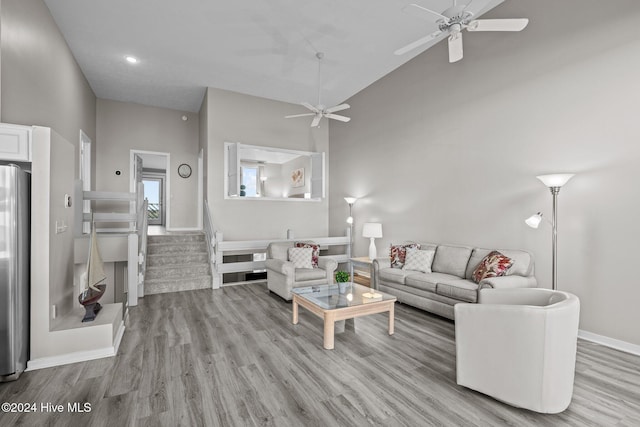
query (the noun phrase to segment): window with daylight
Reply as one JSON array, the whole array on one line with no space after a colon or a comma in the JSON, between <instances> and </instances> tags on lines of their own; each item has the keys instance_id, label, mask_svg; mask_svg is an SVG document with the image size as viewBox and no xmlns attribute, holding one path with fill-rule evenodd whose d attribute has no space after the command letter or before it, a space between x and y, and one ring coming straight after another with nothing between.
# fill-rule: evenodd
<instances>
[{"instance_id":1,"label":"window with daylight","mask_svg":"<svg viewBox=\"0 0 640 427\"><path fill-rule=\"evenodd\" d=\"M242 185L244 185L244 190L241 187L241 192L244 191L245 193L244 195L247 197L256 197L260 196L259 187L259 171L258 167L252 167L242 166L241 169L242 181Z\"/></svg>"}]
</instances>

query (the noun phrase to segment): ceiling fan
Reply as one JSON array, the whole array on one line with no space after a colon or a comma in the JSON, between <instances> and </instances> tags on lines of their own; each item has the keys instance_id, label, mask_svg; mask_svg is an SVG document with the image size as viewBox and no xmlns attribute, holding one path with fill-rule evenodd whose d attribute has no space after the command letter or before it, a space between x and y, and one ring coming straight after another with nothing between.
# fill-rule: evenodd
<instances>
[{"instance_id":1,"label":"ceiling fan","mask_svg":"<svg viewBox=\"0 0 640 427\"><path fill-rule=\"evenodd\" d=\"M417 4L411 4L404 7L403 11L410 14L415 15L430 21L435 21L439 26L439 30L415 41L395 51L394 54L401 55L425 44L443 34L448 34L449 63L460 61L463 57L462 29L473 32L474 31L521 31L528 25L528 19L524 18L518 19L482 19L476 20L472 19L474 14L466 9L472 2L463 5L459 5L457 0L453 0L453 6L440 13L426 8Z\"/></svg>"},{"instance_id":2,"label":"ceiling fan","mask_svg":"<svg viewBox=\"0 0 640 427\"><path fill-rule=\"evenodd\" d=\"M324 56L323 52L319 52L315 54L318 59L318 102L316 106L314 106L309 103L304 102L300 104L313 112L309 113L299 114L285 116L285 118L292 118L308 116L314 116L314 117L311 123L311 127L318 127L322 118L333 119L345 122L350 121L350 118L345 116L334 114L336 112L348 109L351 106L346 103L331 107L328 108L321 103L321 63Z\"/></svg>"}]
</instances>

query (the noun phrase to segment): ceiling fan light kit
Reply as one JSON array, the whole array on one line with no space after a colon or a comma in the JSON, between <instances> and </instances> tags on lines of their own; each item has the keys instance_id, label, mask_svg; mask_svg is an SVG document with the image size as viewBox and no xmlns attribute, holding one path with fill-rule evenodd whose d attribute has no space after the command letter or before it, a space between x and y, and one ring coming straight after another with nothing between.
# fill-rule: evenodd
<instances>
[{"instance_id":1,"label":"ceiling fan light kit","mask_svg":"<svg viewBox=\"0 0 640 427\"><path fill-rule=\"evenodd\" d=\"M438 24L439 30L427 36L417 40L395 51L394 54L401 55L422 46L444 34L448 34L449 62L457 62L463 58L462 30L466 29L471 32L482 31L522 31L528 24L527 18L507 19L473 19L473 12L466 10L472 2L459 6L457 0L453 0L453 5L441 13L426 8L417 4L409 4L402 9L404 12Z\"/></svg>"},{"instance_id":2,"label":"ceiling fan light kit","mask_svg":"<svg viewBox=\"0 0 640 427\"><path fill-rule=\"evenodd\" d=\"M322 118L332 119L344 122L349 122L350 118L342 115L334 114L334 113L345 110L350 108L350 105L345 103L331 107L325 107L321 102L321 91L322 87L321 82L321 63L325 53L319 52L315 54L318 60L318 101L316 107L306 102L300 104L312 112L285 116L285 118L293 118L309 116L313 116L311 127L319 127Z\"/></svg>"}]
</instances>

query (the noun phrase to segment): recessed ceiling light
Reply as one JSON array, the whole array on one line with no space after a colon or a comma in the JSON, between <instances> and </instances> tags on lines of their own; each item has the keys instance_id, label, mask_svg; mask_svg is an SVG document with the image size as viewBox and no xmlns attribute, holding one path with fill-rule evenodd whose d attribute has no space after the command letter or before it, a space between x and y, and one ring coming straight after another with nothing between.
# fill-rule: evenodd
<instances>
[{"instance_id":1,"label":"recessed ceiling light","mask_svg":"<svg viewBox=\"0 0 640 427\"><path fill-rule=\"evenodd\" d=\"M130 56L125 56L125 60L128 62L132 64L135 64L139 62L139 61L136 57Z\"/></svg>"}]
</instances>

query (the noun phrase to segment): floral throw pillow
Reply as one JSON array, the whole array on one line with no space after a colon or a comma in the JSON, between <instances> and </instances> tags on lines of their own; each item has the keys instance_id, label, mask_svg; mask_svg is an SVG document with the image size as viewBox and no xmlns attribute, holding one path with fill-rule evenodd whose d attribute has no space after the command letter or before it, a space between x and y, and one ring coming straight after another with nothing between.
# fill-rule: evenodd
<instances>
[{"instance_id":1,"label":"floral throw pillow","mask_svg":"<svg viewBox=\"0 0 640 427\"><path fill-rule=\"evenodd\" d=\"M512 259L504 255L498 251L493 251L483 258L483 259L475 269L472 275L473 280L477 283L486 278L504 276L513 263Z\"/></svg>"},{"instance_id":2,"label":"floral throw pillow","mask_svg":"<svg viewBox=\"0 0 640 427\"><path fill-rule=\"evenodd\" d=\"M406 253L407 249L420 249L420 244L416 243L408 243L410 244L395 245L391 245L389 255L390 253L391 268L402 268L405 263Z\"/></svg>"},{"instance_id":3,"label":"floral throw pillow","mask_svg":"<svg viewBox=\"0 0 640 427\"><path fill-rule=\"evenodd\" d=\"M319 245L309 243L301 242L296 242L295 245L296 248L311 248L312 250L312 264L313 268L319 268L318 262L319 258L319 253L320 249Z\"/></svg>"}]
</instances>

